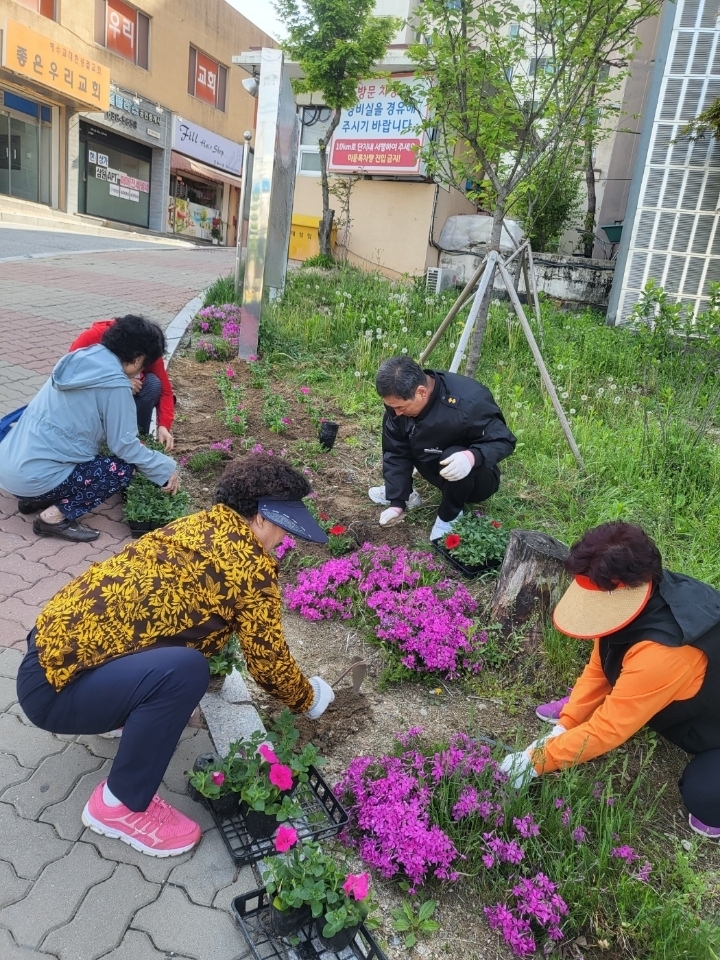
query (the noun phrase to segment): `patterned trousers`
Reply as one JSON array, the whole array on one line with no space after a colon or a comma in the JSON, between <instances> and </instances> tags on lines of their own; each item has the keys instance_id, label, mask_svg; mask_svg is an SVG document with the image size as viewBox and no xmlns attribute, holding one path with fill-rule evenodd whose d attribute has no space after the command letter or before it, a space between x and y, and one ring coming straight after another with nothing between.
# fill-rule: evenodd
<instances>
[{"instance_id":1,"label":"patterned trousers","mask_svg":"<svg viewBox=\"0 0 720 960\"><path fill-rule=\"evenodd\" d=\"M94 509L113 495L127 488L135 472L135 467L116 457L97 456L91 461L79 464L65 481L42 496L20 498L26 504L46 507L49 501L56 506L67 520L74 520Z\"/></svg>"}]
</instances>

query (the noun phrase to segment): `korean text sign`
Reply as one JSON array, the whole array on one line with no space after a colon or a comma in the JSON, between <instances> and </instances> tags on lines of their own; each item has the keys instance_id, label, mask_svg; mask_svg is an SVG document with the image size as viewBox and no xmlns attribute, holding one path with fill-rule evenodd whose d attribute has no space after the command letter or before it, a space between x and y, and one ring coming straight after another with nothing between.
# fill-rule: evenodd
<instances>
[{"instance_id":1,"label":"korean text sign","mask_svg":"<svg viewBox=\"0 0 720 960\"><path fill-rule=\"evenodd\" d=\"M2 62L4 67L37 83L82 103L104 110L108 109L110 88L110 73L108 68L74 51L66 45L53 40L20 24L8 19L3 34L3 53Z\"/></svg>"},{"instance_id":2,"label":"korean text sign","mask_svg":"<svg viewBox=\"0 0 720 960\"><path fill-rule=\"evenodd\" d=\"M120 0L108 0L107 5L106 34L106 47L134 63L136 59L137 12Z\"/></svg>"},{"instance_id":3,"label":"korean text sign","mask_svg":"<svg viewBox=\"0 0 720 960\"><path fill-rule=\"evenodd\" d=\"M347 172L361 170L365 173L421 174L421 165L418 150L425 142L424 135L414 130L426 115L425 97L419 104L419 110L403 101L395 92L388 89L387 81L382 80L361 81L357 88L358 101L353 107L343 110L332 142L328 167L332 172Z\"/></svg>"},{"instance_id":4,"label":"korean text sign","mask_svg":"<svg viewBox=\"0 0 720 960\"><path fill-rule=\"evenodd\" d=\"M215 61L198 51L196 57L196 69L195 96L216 107L217 98L218 80L218 65Z\"/></svg>"}]
</instances>

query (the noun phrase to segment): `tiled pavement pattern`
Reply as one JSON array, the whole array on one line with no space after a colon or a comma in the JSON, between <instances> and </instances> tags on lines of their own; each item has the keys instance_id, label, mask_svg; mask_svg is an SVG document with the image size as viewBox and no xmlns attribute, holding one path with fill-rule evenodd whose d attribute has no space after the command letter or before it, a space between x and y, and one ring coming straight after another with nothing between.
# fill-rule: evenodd
<instances>
[{"instance_id":1,"label":"tiled pavement pattern","mask_svg":"<svg viewBox=\"0 0 720 960\"><path fill-rule=\"evenodd\" d=\"M154 319L165 328L184 305L219 276L229 273L234 267L235 250L231 248L203 248L197 247L162 249L149 245L145 249L0 263L0 416L28 401L45 381L55 363L82 329L95 320L130 313L140 313Z\"/></svg>"},{"instance_id":2,"label":"tiled pavement pattern","mask_svg":"<svg viewBox=\"0 0 720 960\"><path fill-rule=\"evenodd\" d=\"M250 868L237 871L207 813L186 796L184 772L198 754L212 748L206 731L188 727L164 778L160 795L199 821L205 832L197 850L178 857L160 859L142 855L119 841L106 839L83 827L79 815L94 786L106 776L118 742L91 736L55 736L31 726L17 706L14 683L26 636L43 604L65 583L92 563L115 553L126 541L127 527L120 522L120 502L112 500L93 514L89 522L103 533L95 543L74 545L33 535L32 518L17 514L15 498L0 494L0 960L239 960L249 954L228 909L233 897L256 885ZM232 266L232 251L149 250L1 264L0 287L7 310L0 312L0 414L28 400L78 331L94 319L135 311L150 315L166 326L189 299Z\"/></svg>"}]
</instances>

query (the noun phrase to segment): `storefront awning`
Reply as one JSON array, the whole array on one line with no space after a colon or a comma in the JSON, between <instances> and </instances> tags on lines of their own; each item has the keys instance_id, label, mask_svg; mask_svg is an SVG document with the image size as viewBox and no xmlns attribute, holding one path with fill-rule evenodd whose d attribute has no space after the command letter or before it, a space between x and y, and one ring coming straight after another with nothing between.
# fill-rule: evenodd
<instances>
[{"instance_id":1,"label":"storefront awning","mask_svg":"<svg viewBox=\"0 0 720 960\"><path fill-rule=\"evenodd\" d=\"M171 170L174 172L184 171L188 173L194 173L202 177L213 181L225 183L239 188L241 185L241 178L232 174L217 169L193 159L184 156L172 150L171 157Z\"/></svg>"}]
</instances>

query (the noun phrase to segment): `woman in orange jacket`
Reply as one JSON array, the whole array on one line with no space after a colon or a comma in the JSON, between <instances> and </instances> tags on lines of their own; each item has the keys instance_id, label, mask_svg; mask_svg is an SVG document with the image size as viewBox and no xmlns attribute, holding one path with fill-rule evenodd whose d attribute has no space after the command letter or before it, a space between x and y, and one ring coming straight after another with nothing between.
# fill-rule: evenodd
<instances>
[{"instance_id":1,"label":"woman in orange jacket","mask_svg":"<svg viewBox=\"0 0 720 960\"><path fill-rule=\"evenodd\" d=\"M720 593L708 585L686 576L663 570L658 546L637 525L614 521L591 529L572 547L566 565L574 580L554 610L553 621L557 629L569 636L593 641L590 659L561 710L549 737L505 758L502 764L515 786L537 775L588 761L622 744L646 724L693 756L679 783L692 830L707 837L720 839Z\"/></svg>"}]
</instances>

